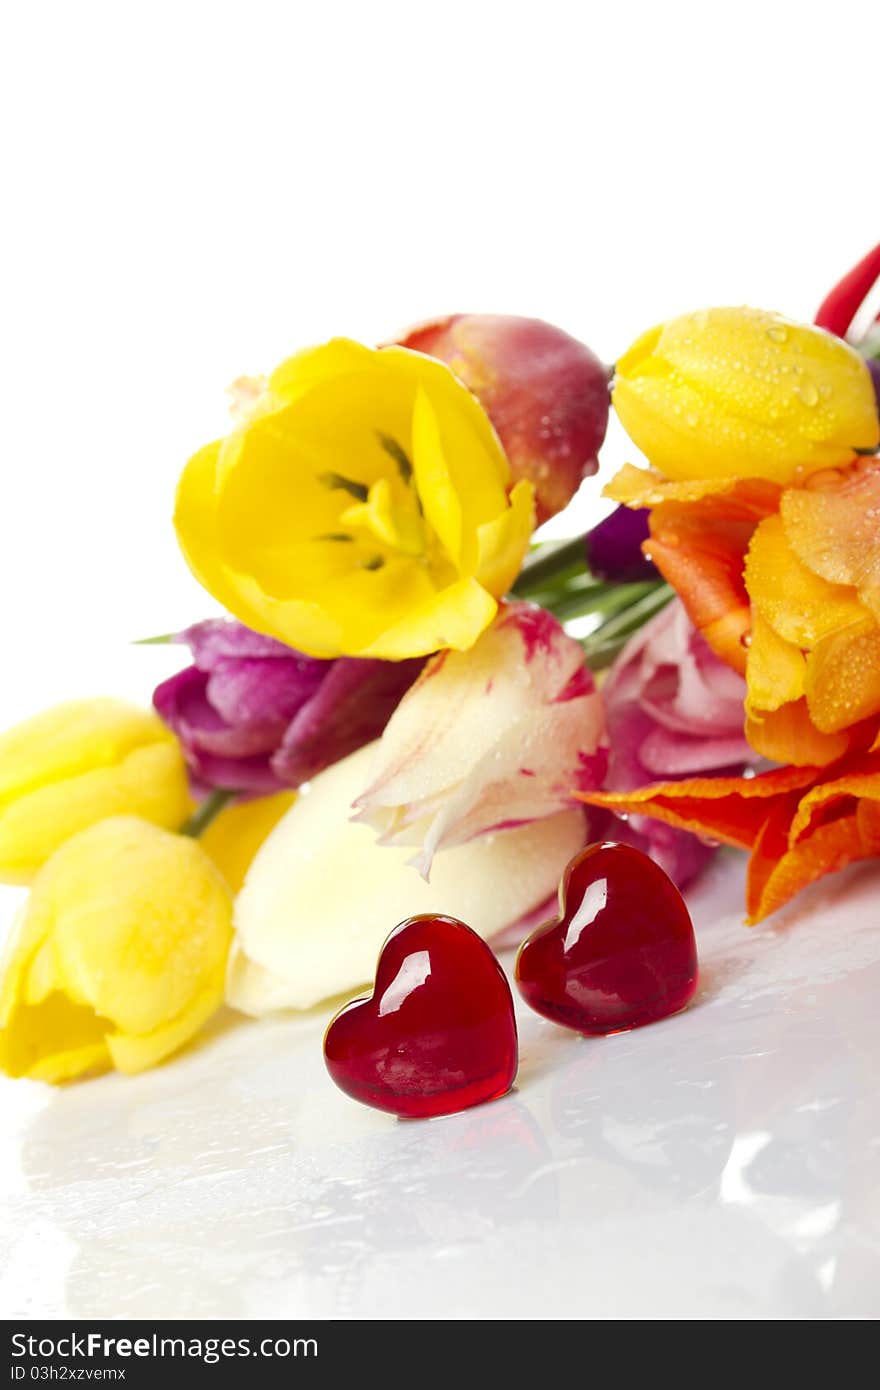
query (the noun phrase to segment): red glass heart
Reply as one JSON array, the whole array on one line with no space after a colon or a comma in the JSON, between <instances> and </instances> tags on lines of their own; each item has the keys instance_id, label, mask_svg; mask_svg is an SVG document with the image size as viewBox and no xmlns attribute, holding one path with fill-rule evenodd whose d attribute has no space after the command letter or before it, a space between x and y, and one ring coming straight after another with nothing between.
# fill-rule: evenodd
<instances>
[{"instance_id":1,"label":"red glass heart","mask_svg":"<svg viewBox=\"0 0 880 1390\"><path fill-rule=\"evenodd\" d=\"M486 943L466 925L451 917L422 915L405 920L388 936L379 957L373 994L348 1003L331 1021L324 1038L324 1057L330 1076L343 1091L365 1104L406 1117L430 1117L458 1111L505 1094L510 1089L517 1071L517 1036L511 991L503 971Z\"/></svg>"},{"instance_id":2,"label":"red glass heart","mask_svg":"<svg viewBox=\"0 0 880 1390\"><path fill-rule=\"evenodd\" d=\"M560 887L560 915L536 928L520 947L515 974L521 995L533 1009L560 1024L586 1034L607 1034L651 1023L685 1007L695 992L698 975L696 943L690 916L679 891L663 870L643 852L623 844L596 843L580 853L567 866Z\"/></svg>"}]
</instances>

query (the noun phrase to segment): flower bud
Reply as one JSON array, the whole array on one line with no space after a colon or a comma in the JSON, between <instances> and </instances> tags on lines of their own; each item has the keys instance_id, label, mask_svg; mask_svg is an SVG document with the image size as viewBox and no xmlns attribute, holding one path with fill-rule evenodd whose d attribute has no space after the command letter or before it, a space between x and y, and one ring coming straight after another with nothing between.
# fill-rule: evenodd
<instances>
[{"instance_id":1,"label":"flower bud","mask_svg":"<svg viewBox=\"0 0 880 1390\"><path fill-rule=\"evenodd\" d=\"M643 553L642 546L650 534L650 513L646 510L636 510L620 504L616 509L590 530L584 538L587 566L594 577L603 581L620 582L638 582L659 577L656 565Z\"/></svg>"},{"instance_id":2,"label":"flower bud","mask_svg":"<svg viewBox=\"0 0 880 1390\"><path fill-rule=\"evenodd\" d=\"M9 1075L58 1082L113 1067L130 1074L154 1065L188 1041L222 1002L226 961L231 935L231 896L219 873L196 841L166 832L135 817L114 817L92 826L67 841L41 869L0 963L0 1068Z\"/></svg>"},{"instance_id":3,"label":"flower bud","mask_svg":"<svg viewBox=\"0 0 880 1390\"><path fill-rule=\"evenodd\" d=\"M202 622L181 633L175 640L189 644L195 663L159 685L154 694L155 709L180 740L195 784L265 795L286 787L295 787L380 734L397 703L421 670L421 659L398 662L352 658L328 661L312 658L236 622L221 619Z\"/></svg>"},{"instance_id":4,"label":"flower bud","mask_svg":"<svg viewBox=\"0 0 880 1390\"><path fill-rule=\"evenodd\" d=\"M859 450L874 450L880 437L876 402L868 368L854 349L821 329L788 321L777 314L746 308L719 308L683 315L645 333L616 363L612 400L625 429L653 466L671 479L762 478L785 484L801 474L848 463Z\"/></svg>"},{"instance_id":5,"label":"flower bud","mask_svg":"<svg viewBox=\"0 0 880 1390\"><path fill-rule=\"evenodd\" d=\"M172 830L183 824L191 810L185 767L178 744L154 714L123 701L110 698L67 702L48 709L0 735L0 882L26 884L57 847L77 832L109 816L131 814Z\"/></svg>"},{"instance_id":6,"label":"flower bud","mask_svg":"<svg viewBox=\"0 0 880 1390\"><path fill-rule=\"evenodd\" d=\"M513 480L529 479L535 487L537 521L542 522L565 508L583 479L597 471L599 450L605 437L608 413L608 368L582 343L556 327L539 320L501 315L459 314L413 327L400 340L403 345L445 361L485 408L507 453Z\"/></svg>"}]
</instances>

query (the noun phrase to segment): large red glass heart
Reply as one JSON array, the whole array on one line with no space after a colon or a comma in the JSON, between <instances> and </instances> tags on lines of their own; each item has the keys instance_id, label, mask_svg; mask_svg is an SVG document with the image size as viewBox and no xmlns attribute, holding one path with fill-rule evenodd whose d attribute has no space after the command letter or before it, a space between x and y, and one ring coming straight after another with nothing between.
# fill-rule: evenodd
<instances>
[{"instance_id":1,"label":"large red glass heart","mask_svg":"<svg viewBox=\"0 0 880 1390\"><path fill-rule=\"evenodd\" d=\"M629 1029L655 1021L683 1009L695 992L698 975L696 943L689 913L677 888L658 865L639 850L622 844L600 843L588 847L569 863L560 885L560 915L535 929L521 946L516 965L517 984L522 997L533 1009L558 1023L586 1034L603 1034Z\"/></svg>"},{"instance_id":2,"label":"large red glass heart","mask_svg":"<svg viewBox=\"0 0 880 1390\"><path fill-rule=\"evenodd\" d=\"M379 957L373 994L348 1003L331 1021L324 1038L324 1057L330 1076L343 1091L365 1104L406 1117L430 1117L458 1111L505 1094L515 1079L518 1057L517 1036L511 991L504 973L486 943L466 925L451 917L422 915L405 920L388 936Z\"/></svg>"}]
</instances>

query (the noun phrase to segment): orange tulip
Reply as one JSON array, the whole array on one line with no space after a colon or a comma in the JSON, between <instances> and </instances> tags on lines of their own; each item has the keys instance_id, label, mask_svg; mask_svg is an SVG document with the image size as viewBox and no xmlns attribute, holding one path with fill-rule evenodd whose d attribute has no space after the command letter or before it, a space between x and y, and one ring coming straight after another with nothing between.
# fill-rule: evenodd
<instances>
[{"instance_id":1,"label":"orange tulip","mask_svg":"<svg viewBox=\"0 0 880 1390\"><path fill-rule=\"evenodd\" d=\"M701 778L655 784L629 793L576 793L579 800L620 813L652 816L670 825L751 852L747 885L747 911L750 924L762 920L810 883L853 862L880 854L880 751L853 755L827 768L785 766L750 778L738 777Z\"/></svg>"},{"instance_id":2,"label":"orange tulip","mask_svg":"<svg viewBox=\"0 0 880 1390\"><path fill-rule=\"evenodd\" d=\"M776 762L822 767L874 743L880 715L880 459L859 459L844 469L824 470L785 490L759 479L672 483L649 471L626 467L605 491L630 506L651 506L650 537L645 547L666 579L677 589L693 621L717 654L747 677L746 734L756 752Z\"/></svg>"}]
</instances>

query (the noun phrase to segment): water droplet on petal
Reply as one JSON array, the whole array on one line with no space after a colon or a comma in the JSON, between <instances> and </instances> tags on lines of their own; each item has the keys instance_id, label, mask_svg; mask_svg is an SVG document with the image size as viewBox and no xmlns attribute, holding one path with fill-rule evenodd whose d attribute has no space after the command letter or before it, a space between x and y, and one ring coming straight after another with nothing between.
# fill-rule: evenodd
<instances>
[{"instance_id":1,"label":"water droplet on petal","mask_svg":"<svg viewBox=\"0 0 880 1390\"><path fill-rule=\"evenodd\" d=\"M813 407L819 402L819 392L815 383L809 378L805 378L800 384L798 388L797 393L801 401L808 407Z\"/></svg>"},{"instance_id":2,"label":"water droplet on petal","mask_svg":"<svg viewBox=\"0 0 880 1390\"><path fill-rule=\"evenodd\" d=\"M783 326L774 324L767 328L767 336L773 341L781 344L786 342L788 338L788 332Z\"/></svg>"}]
</instances>

